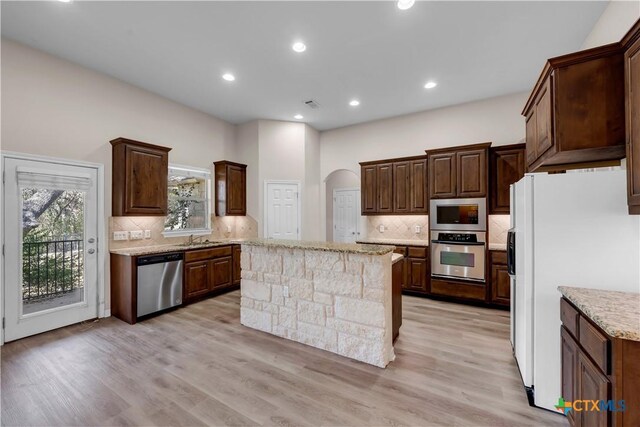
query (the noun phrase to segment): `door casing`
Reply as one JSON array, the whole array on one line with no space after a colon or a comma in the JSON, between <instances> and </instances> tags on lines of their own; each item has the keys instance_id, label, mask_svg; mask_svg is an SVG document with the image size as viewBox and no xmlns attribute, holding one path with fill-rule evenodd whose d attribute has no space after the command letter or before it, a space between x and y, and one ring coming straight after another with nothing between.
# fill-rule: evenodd
<instances>
[{"instance_id":1,"label":"door casing","mask_svg":"<svg viewBox=\"0 0 640 427\"><path fill-rule=\"evenodd\" d=\"M0 236L3 247L2 261L0 264L0 277L2 277L2 286L0 286L0 318L4 319L5 307L4 308L6 275L4 251L5 243L5 228L4 213L5 207L4 180L5 174L4 166L6 158L31 161L38 161L53 164L84 167L97 169L97 181L96 185L97 193L97 219L98 223L97 242L96 246L97 250L97 296L98 318L110 317L110 310L105 310L105 257L106 249L105 226L105 215L104 202L105 198L104 177L104 166L103 164L44 156L21 153L2 151L0 154L0 168L2 172L3 182L0 200L0 212L2 212L3 219L0 228ZM0 335L0 345L4 345L5 339L4 328L3 326Z\"/></svg>"}]
</instances>

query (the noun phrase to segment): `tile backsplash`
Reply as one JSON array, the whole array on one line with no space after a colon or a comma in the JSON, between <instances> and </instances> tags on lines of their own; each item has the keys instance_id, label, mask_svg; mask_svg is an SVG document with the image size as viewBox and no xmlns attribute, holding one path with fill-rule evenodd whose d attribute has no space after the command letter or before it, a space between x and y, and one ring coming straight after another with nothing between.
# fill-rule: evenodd
<instances>
[{"instance_id":1,"label":"tile backsplash","mask_svg":"<svg viewBox=\"0 0 640 427\"><path fill-rule=\"evenodd\" d=\"M429 217L426 215L407 215L403 216L399 215L388 216L366 216L366 237L370 238L385 239L418 240L429 240ZM414 229L417 224L422 229L416 234ZM379 225L384 225L386 231L380 232Z\"/></svg>"},{"instance_id":2,"label":"tile backsplash","mask_svg":"<svg viewBox=\"0 0 640 427\"><path fill-rule=\"evenodd\" d=\"M366 237L370 238L387 239L416 240L429 240L429 216L415 216L411 215L403 216L388 216L366 216ZM507 233L510 227L510 215L490 215L488 219L489 244L506 244L507 238ZM414 228L418 224L421 228L420 233L416 234ZM380 233L379 226L384 225L385 231Z\"/></svg>"},{"instance_id":3,"label":"tile backsplash","mask_svg":"<svg viewBox=\"0 0 640 427\"><path fill-rule=\"evenodd\" d=\"M488 221L489 240L489 244L507 244L507 234L510 227L510 215L490 215Z\"/></svg>"},{"instance_id":4,"label":"tile backsplash","mask_svg":"<svg viewBox=\"0 0 640 427\"><path fill-rule=\"evenodd\" d=\"M164 230L165 217L109 217L109 249L119 249L167 244L178 244L187 241L188 237L165 237L161 234ZM252 217L248 216L239 217L233 216L220 217L212 215L211 220L212 234L202 238L206 239L235 238L252 238L257 237L257 223ZM119 231L142 231L144 236L144 230L149 230L152 237L133 240L113 240L113 233Z\"/></svg>"}]
</instances>

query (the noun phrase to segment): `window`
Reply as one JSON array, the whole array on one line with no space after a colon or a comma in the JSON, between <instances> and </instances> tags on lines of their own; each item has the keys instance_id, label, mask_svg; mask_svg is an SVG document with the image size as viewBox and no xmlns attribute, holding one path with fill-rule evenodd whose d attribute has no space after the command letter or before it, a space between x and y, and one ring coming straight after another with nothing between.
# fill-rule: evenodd
<instances>
[{"instance_id":1,"label":"window","mask_svg":"<svg viewBox=\"0 0 640 427\"><path fill-rule=\"evenodd\" d=\"M168 213L166 218L164 235L174 236L178 235L211 234L210 219L210 212L211 174L209 170L170 165L168 175Z\"/></svg>"}]
</instances>

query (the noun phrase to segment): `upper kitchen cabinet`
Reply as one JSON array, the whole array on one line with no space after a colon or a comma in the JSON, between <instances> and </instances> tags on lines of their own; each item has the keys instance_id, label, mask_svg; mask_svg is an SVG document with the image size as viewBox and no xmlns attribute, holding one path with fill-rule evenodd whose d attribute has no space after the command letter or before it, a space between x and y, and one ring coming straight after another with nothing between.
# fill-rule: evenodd
<instances>
[{"instance_id":1,"label":"upper kitchen cabinet","mask_svg":"<svg viewBox=\"0 0 640 427\"><path fill-rule=\"evenodd\" d=\"M489 214L510 214L510 185L518 181L524 176L525 170L525 144L515 144L506 146L492 147L489 152L489 176L490 180L489 203L490 209Z\"/></svg>"},{"instance_id":2,"label":"upper kitchen cabinet","mask_svg":"<svg viewBox=\"0 0 640 427\"><path fill-rule=\"evenodd\" d=\"M624 73L623 52L620 43L616 43L554 58L548 60L522 112L526 119L526 160L529 172L542 171L554 171L598 165L612 165L624 156Z\"/></svg>"},{"instance_id":3,"label":"upper kitchen cabinet","mask_svg":"<svg viewBox=\"0 0 640 427\"><path fill-rule=\"evenodd\" d=\"M367 162L361 163L361 210L363 215L410 214L428 214L427 183L427 167L426 156L411 157Z\"/></svg>"},{"instance_id":4,"label":"upper kitchen cabinet","mask_svg":"<svg viewBox=\"0 0 640 427\"><path fill-rule=\"evenodd\" d=\"M430 197L434 199L459 198L479 198L487 196L487 190L488 150L491 143L478 144L427 151L428 161Z\"/></svg>"},{"instance_id":5,"label":"upper kitchen cabinet","mask_svg":"<svg viewBox=\"0 0 640 427\"><path fill-rule=\"evenodd\" d=\"M215 195L216 199L215 206L215 214L218 216L246 216L246 165L227 161L214 162L215 170Z\"/></svg>"},{"instance_id":6,"label":"upper kitchen cabinet","mask_svg":"<svg viewBox=\"0 0 640 427\"><path fill-rule=\"evenodd\" d=\"M123 138L118 138L111 141L112 149L112 216L163 216L167 214L168 162L168 154L171 148L163 147Z\"/></svg>"},{"instance_id":7,"label":"upper kitchen cabinet","mask_svg":"<svg viewBox=\"0 0 640 427\"><path fill-rule=\"evenodd\" d=\"M626 145L628 188L628 205L630 214L640 214L640 19L624 38L622 43L625 47L624 59L625 69L626 128Z\"/></svg>"}]
</instances>

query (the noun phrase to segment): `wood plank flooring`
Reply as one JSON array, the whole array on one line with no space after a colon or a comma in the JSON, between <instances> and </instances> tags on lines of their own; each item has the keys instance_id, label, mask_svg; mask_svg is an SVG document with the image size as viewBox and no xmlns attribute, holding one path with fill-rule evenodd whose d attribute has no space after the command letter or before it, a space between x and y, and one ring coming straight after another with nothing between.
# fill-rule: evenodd
<instances>
[{"instance_id":1,"label":"wood plank flooring","mask_svg":"<svg viewBox=\"0 0 640 427\"><path fill-rule=\"evenodd\" d=\"M6 344L1 351L1 420L3 425L189 425L344 425L359 426L414 425L418 426L453 425L485 426L568 425L563 416L528 406L508 341L509 325L507 312L403 296L404 321L396 347L396 360L383 370L320 350L243 327L239 322L239 295L236 291L158 316L132 326L113 318L65 328Z\"/></svg>"}]
</instances>

